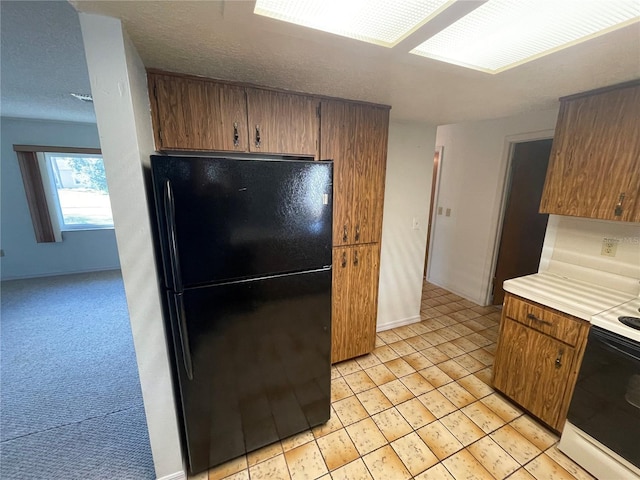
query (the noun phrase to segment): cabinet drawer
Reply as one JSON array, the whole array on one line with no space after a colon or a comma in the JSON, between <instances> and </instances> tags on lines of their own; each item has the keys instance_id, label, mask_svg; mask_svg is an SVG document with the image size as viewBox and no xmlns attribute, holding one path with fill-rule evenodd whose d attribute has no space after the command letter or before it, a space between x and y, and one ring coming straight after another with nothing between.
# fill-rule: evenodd
<instances>
[{"instance_id":1,"label":"cabinet drawer","mask_svg":"<svg viewBox=\"0 0 640 480\"><path fill-rule=\"evenodd\" d=\"M541 332L575 347L579 338L582 321L557 311L529 301L507 294L505 298L504 308L506 316L537 331Z\"/></svg>"}]
</instances>

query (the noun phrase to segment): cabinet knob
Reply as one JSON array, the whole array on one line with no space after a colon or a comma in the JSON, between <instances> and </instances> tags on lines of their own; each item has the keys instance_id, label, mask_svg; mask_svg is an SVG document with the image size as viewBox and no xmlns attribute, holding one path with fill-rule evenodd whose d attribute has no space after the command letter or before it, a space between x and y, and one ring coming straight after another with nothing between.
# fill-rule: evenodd
<instances>
[{"instance_id":1,"label":"cabinet knob","mask_svg":"<svg viewBox=\"0 0 640 480\"><path fill-rule=\"evenodd\" d=\"M347 264L347 256L346 251L343 251L342 256L341 268L345 268Z\"/></svg>"},{"instance_id":2,"label":"cabinet knob","mask_svg":"<svg viewBox=\"0 0 640 480\"><path fill-rule=\"evenodd\" d=\"M354 266L358 266L359 261L358 256L358 252L356 251L354 251Z\"/></svg>"},{"instance_id":3,"label":"cabinet knob","mask_svg":"<svg viewBox=\"0 0 640 480\"><path fill-rule=\"evenodd\" d=\"M261 146L261 141L260 126L258 123L255 128L255 146L258 148L262 147Z\"/></svg>"},{"instance_id":4,"label":"cabinet knob","mask_svg":"<svg viewBox=\"0 0 640 480\"><path fill-rule=\"evenodd\" d=\"M342 237L343 242L347 242L348 238L348 234L347 225L345 224L343 228L343 239Z\"/></svg>"},{"instance_id":5,"label":"cabinet knob","mask_svg":"<svg viewBox=\"0 0 640 480\"><path fill-rule=\"evenodd\" d=\"M557 369L561 368L562 364L562 360L564 352L564 349L559 349L557 357L555 361L555 368Z\"/></svg>"},{"instance_id":6,"label":"cabinet knob","mask_svg":"<svg viewBox=\"0 0 640 480\"><path fill-rule=\"evenodd\" d=\"M360 229L359 224L356 225L355 234L355 241L359 241L360 237Z\"/></svg>"},{"instance_id":7,"label":"cabinet knob","mask_svg":"<svg viewBox=\"0 0 640 480\"><path fill-rule=\"evenodd\" d=\"M625 193L621 193L619 197L619 201L616 205L615 207L614 214L616 216L621 216L623 212L623 208L622 204L625 197Z\"/></svg>"},{"instance_id":8,"label":"cabinet knob","mask_svg":"<svg viewBox=\"0 0 640 480\"><path fill-rule=\"evenodd\" d=\"M234 147L238 147L239 146L239 142L238 123L236 122L234 122L233 127L233 143Z\"/></svg>"}]
</instances>

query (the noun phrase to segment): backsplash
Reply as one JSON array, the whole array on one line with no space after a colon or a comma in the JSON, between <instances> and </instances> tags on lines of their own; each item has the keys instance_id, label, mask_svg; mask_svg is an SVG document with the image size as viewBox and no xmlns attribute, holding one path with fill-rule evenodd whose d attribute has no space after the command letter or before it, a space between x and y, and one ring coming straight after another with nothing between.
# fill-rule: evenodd
<instances>
[{"instance_id":1,"label":"backsplash","mask_svg":"<svg viewBox=\"0 0 640 480\"><path fill-rule=\"evenodd\" d=\"M640 295L640 224L589 219L577 217L550 215L540 264L539 271L551 273L588 282L635 295ZM615 246L615 256L607 256L602 254L604 238L612 239Z\"/></svg>"}]
</instances>

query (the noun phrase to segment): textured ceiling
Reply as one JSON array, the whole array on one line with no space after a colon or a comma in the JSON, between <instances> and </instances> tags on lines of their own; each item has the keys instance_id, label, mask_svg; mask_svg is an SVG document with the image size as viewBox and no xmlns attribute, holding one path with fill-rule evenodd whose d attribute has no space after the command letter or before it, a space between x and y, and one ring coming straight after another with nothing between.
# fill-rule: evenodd
<instances>
[{"instance_id":1,"label":"textured ceiling","mask_svg":"<svg viewBox=\"0 0 640 480\"><path fill-rule=\"evenodd\" d=\"M496 75L474 71L409 54L410 47L389 49L253 15L253 1L71 1L78 10L120 18L147 67L187 73L391 105L393 119L417 120L438 124L497 117L554 107L558 97L640 77L640 24L635 24ZM2 92L3 114L9 115L11 106L16 105L22 96L28 101L29 92L42 92L34 104L40 113L50 113L46 107L72 89L88 89L88 83L77 20L69 6L53 2L21 2L20 8L2 0ZM53 80L41 75L36 79L24 81L24 73L5 73L5 55L8 51L7 66L12 69L19 65L24 71L34 62L53 59L62 63L51 72L52 66L46 69ZM6 20L7 13L31 9L35 10L22 19L22 28L17 17ZM69 108L70 119L87 120L80 109L91 105L74 105L76 112ZM7 86L5 77L12 79Z\"/></svg>"},{"instance_id":2,"label":"textured ceiling","mask_svg":"<svg viewBox=\"0 0 640 480\"><path fill-rule=\"evenodd\" d=\"M0 8L0 114L6 116L96 123L93 105L71 97L70 93L90 93L89 80L77 12L66 1L50 1L38 2L1 0Z\"/></svg>"}]
</instances>

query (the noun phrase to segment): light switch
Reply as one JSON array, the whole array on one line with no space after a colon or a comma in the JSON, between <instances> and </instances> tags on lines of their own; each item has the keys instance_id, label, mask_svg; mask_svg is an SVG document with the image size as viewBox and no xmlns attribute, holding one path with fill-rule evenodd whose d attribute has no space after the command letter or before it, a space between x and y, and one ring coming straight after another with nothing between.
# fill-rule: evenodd
<instances>
[{"instance_id":1,"label":"light switch","mask_svg":"<svg viewBox=\"0 0 640 480\"><path fill-rule=\"evenodd\" d=\"M447 208L446 211L445 216L449 217L451 214L451 208Z\"/></svg>"},{"instance_id":2,"label":"light switch","mask_svg":"<svg viewBox=\"0 0 640 480\"><path fill-rule=\"evenodd\" d=\"M419 228L419 223L417 218L415 217L413 217L412 226L413 230L418 230Z\"/></svg>"},{"instance_id":3,"label":"light switch","mask_svg":"<svg viewBox=\"0 0 640 480\"><path fill-rule=\"evenodd\" d=\"M437 213L439 214L437 215L442 215L443 212L443 208L442 207L438 207Z\"/></svg>"}]
</instances>

